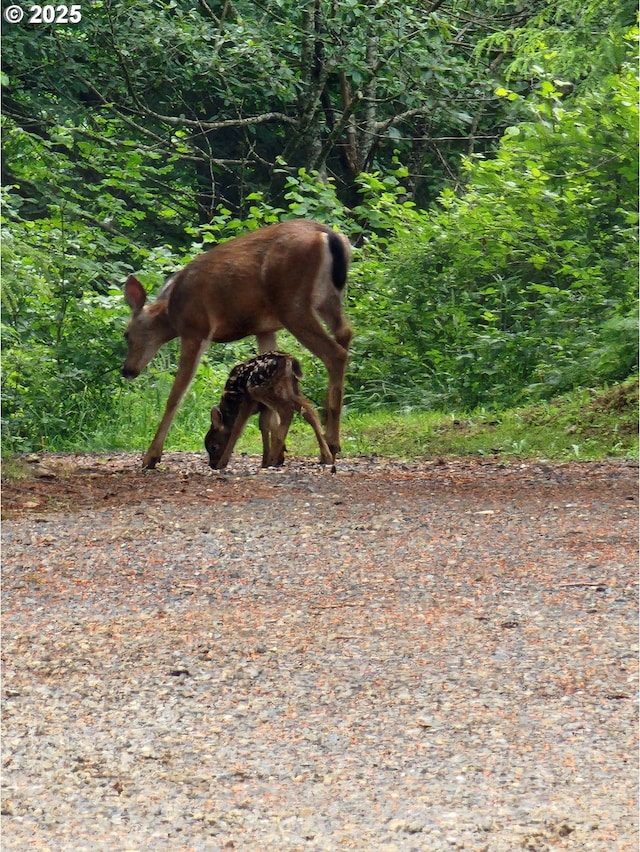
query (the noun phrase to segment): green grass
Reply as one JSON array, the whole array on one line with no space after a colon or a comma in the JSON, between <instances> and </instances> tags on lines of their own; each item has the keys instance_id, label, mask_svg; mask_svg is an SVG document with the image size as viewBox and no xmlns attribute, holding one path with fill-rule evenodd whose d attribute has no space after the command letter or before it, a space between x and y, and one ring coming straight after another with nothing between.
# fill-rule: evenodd
<instances>
[{"instance_id":1,"label":"green grass","mask_svg":"<svg viewBox=\"0 0 640 852\"><path fill-rule=\"evenodd\" d=\"M540 402L521 409L498 412L481 409L471 413L435 412L420 410L378 410L367 414L345 410L342 433L342 457L377 456L406 459L469 455L532 458L591 460L607 458L638 458L638 382L637 378L619 385L595 390L579 390L547 402ZM72 443L62 445L51 436L44 437L32 450L91 452L144 451L155 433L171 384L171 377L166 374L153 374L121 386L111 413L88 412ZM203 439L209 424L209 409L217 400L226 377L226 368L218 367L218 374L197 375L169 433L165 449L204 453ZM290 455L316 458L318 450L312 430L300 417L295 417L287 442ZM252 418L238 444L236 453L261 454L261 441L256 418ZM8 457L13 448L5 447Z\"/></svg>"},{"instance_id":2,"label":"green grass","mask_svg":"<svg viewBox=\"0 0 640 852\"><path fill-rule=\"evenodd\" d=\"M370 413L351 413L346 407L342 432L343 456L374 455L407 459L426 457L469 455L512 457L541 457L558 460L638 457L638 379L620 385L596 390L580 390L559 398L515 410L496 412L481 409L471 413L448 413L421 411L378 411ZM170 385L168 380L127 386L120 402L118 421L107 423L81 438L73 449L91 451L116 450L145 450L157 426ZM209 408L217 399L209 381L195 382L176 418L166 444L166 450L203 451L203 437L208 428ZM289 454L314 457L318 451L312 430L301 418L295 417L287 442ZM256 419L252 417L235 451L256 455L261 453L261 442Z\"/></svg>"},{"instance_id":3,"label":"green grass","mask_svg":"<svg viewBox=\"0 0 640 852\"><path fill-rule=\"evenodd\" d=\"M607 458L638 458L638 394L636 382L609 390L576 392L563 398L517 410L502 412L489 412L485 410L462 414L418 412L370 414L346 417L343 432L344 455L372 454L409 459L419 457L462 456L541 457L553 460L591 460Z\"/></svg>"}]
</instances>

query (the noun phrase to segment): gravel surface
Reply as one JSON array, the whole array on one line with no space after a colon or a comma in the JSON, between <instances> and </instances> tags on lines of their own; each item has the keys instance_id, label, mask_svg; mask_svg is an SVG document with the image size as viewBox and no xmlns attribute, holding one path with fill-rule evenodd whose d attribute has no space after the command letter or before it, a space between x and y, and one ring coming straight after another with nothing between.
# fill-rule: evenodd
<instances>
[{"instance_id":1,"label":"gravel surface","mask_svg":"<svg viewBox=\"0 0 640 852\"><path fill-rule=\"evenodd\" d=\"M235 458L225 473L210 472L199 455L169 453L157 471L141 472L135 456L45 456L28 459L28 476L3 485L3 759L2 850L428 850L636 850L638 846L637 609L637 465L624 462L559 464L464 460L403 463L372 459L340 460L337 475L308 461L290 460L284 470L259 472L256 458Z\"/></svg>"}]
</instances>

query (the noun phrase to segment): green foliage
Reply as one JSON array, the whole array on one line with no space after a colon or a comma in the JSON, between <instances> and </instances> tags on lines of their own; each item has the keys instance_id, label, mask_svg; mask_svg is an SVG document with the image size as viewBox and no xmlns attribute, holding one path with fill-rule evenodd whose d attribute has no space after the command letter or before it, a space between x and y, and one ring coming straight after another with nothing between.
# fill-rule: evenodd
<instances>
[{"instance_id":1,"label":"green foliage","mask_svg":"<svg viewBox=\"0 0 640 852\"><path fill-rule=\"evenodd\" d=\"M474 456L505 459L538 457L553 460L583 460L638 457L638 379L608 388L580 390L533 405L496 412L485 407L461 412L406 411L380 408L374 411L348 412L343 421L341 456L345 457L372 456L411 459L418 457ZM128 385L122 388L116 420L99 419L91 429L79 433L64 448L81 452L110 450L137 451L149 441L149 423L154 425L169 388L168 377L148 375L136 389ZM215 374L206 370L197 379L199 386L189 394L169 435L167 449L202 453L203 466L207 462L202 440L208 427L208 407L226 380L226 369ZM317 442L309 425L296 415L286 445L291 456L318 458ZM251 418L236 448L236 454L245 453L258 457L261 453L261 440L256 418Z\"/></svg>"},{"instance_id":2,"label":"green foliage","mask_svg":"<svg viewBox=\"0 0 640 852\"><path fill-rule=\"evenodd\" d=\"M622 381L637 370L637 78L629 58L637 38L630 5L562 0L527 10L487 0L470 10L465 2L414 8L405 4L342 0L313 17L310 4L268 0L257 12L255 4L126 3L98 3L76 29L14 27L4 41L2 376L3 448L13 450L146 445L162 410L176 361L176 346L164 348L141 380L126 385L119 376L126 312L119 286L133 270L153 292L167 274L210 245L287 217L315 217L347 233L355 246L346 305L356 331L348 375L347 410L353 413L394 406L406 409L500 407L556 395L572 388ZM170 435L170 447L200 440L210 403L220 391L230 365L252 353L252 340L211 349ZM306 393L321 404L326 382L325 370L286 334L279 344L302 358Z\"/></svg>"},{"instance_id":3,"label":"green foliage","mask_svg":"<svg viewBox=\"0 0 640 852\"><path fill-rule=\"evenodd\" d=\"M410 459L418 457L473 456L500 458L537 457L552 460L587 460L609 458L638 458L638 386L637 379L622 385L602 389L577 391L533 406L496 412L481 407L472 411L455 413L385 410L350 415L346 418L343 431L343 451L345 455L372 455ZM313 447L307 442L303 446L307 455L313 455ZM250 446L251 452L258 453L259 445L254 441Z\"/></svg>"},{"instance_id":4,"label":"green foliage","mask_svg":"<svg viewBox=\"0 0 640 852\"><path fill-rule=\"evenodd\" d=\"M507 81L516 81L525 79L562 81L563 87L578 85L584 89L597 85L603 77L618 71L627 58L625 35L633 39L633 34L627 32L637 19L637 5L629 0L621 0L613 4L606 0L554 0L531 10L531 16L524 19L518 16L479 41L475 51L479 54L501 51L507 56L504 74Z\"/></svg>"},{"instance_id":5,"label":"green foliage","mask_svg":"<svg viewBox=\"0 0 640 852\"><path fill-rule=\"evenodd\" d=\"M377 276L376 294L381 315L377 331L356 340L354 361L375 361L377 374L353 375L353 395L371 404L443 405L473 407L479 404L509 405L531 395L547 396L572 387L622 379L637 368L637 79L630 68L604 79L598 87L565 107L551 86L530 104L531 120L509 128L494 159L473 158L466 162L466 191L460 196L444 191L439 208L396 242L387 268Z\"/></svg>"},{"instance_id":6,"label":"green foliage","mask_svg":"<svg viewBox=\"0 0 640 852\"><path fill-rule=\"evenodd\" d=\"M281 156L294 167L334 174L342 202L351 203L353 182L361 171L388 170L396 149L411 172L411 190L429 201L455 169L463 150L490 150L514 111L513 105L495 97L494 88L501 80L492 50L473 52L487 36L513 19L526 22L530 14L504 13L501 3L487 2L470 12L465 1L416 7L399 1L342 0L332 4L272 0L230 3L152 2L96 2L75 28L14 27L4 35L3 54L6 88L3 107L5 116L67 155L67 183L90 188L120 177L136 160L152 196L147 203L149 214L161 234L189 207L202 225L221 204L244 219L254 191L263 192L274 206L281 203L277 163ZM124 230L129 211L122 182L102 194L118 229ZM92 149L95 163L85 157Z\"/></svg>"}]
</instances>

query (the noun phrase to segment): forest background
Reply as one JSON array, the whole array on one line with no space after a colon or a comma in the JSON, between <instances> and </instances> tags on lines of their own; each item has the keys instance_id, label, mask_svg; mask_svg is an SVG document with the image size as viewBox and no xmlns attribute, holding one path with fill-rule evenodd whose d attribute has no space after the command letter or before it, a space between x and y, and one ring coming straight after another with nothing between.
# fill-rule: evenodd
<instances>
[{"instance_id":1,"label":"forest background","mask_svg":"<svg viewBox=\"0 0 640 852\"><path fill-rule=\"evenodd\" d=\"M392 434L411 435L407 453L433 452L444 421L472 436L476 424L517 423L518 431L479 441L477 452L537 451L531 436L542 423L561 424L545 451L552 455L637 452L638 278L638 141L637 6L629 0L426 1L406 3L390 0L198 0L95 0L68 7L80 21L3 24L2 119L2 452L145 449L160 417L175 367L177 348L163 348L143 377L130 385L120 378L127 314L121 284L133 270L154 293L168 274L214 243L278 220L308 215L343 230L355 247L346 308L355 330L346 391L346 451L383 452ZM167 449L200 450L210 407L219 395L231 365L253 353L254 341L210 348L168 439ZM303 358L305 393L321 402L325 370L284 334L279 345Z\"/></svg>"}]
</instances>

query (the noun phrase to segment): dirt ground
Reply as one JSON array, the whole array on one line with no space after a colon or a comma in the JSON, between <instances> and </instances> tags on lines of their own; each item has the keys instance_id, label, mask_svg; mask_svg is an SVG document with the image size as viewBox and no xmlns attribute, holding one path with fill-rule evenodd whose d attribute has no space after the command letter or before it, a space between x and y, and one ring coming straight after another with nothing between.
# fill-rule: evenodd
<instances>
[{"instance_id":1,"label":"dirt ground","mask_svg":"<svg viewBox=\"0 0 640 852\"><path fill-rule=\"evenodd\" d=\"M141 471L139 455L33 455L10 465L2 490L3 850L344 850L511 852L515 850L637 850L638 470L634 462L569 463L460 459L397 461L374 458L340 459L336 475L306 459L290 459L282 470L259 471L257 458L235 457L226 472L209 471L202 454L168 453L156 471Z\"/></svg>"}]
</instances>

